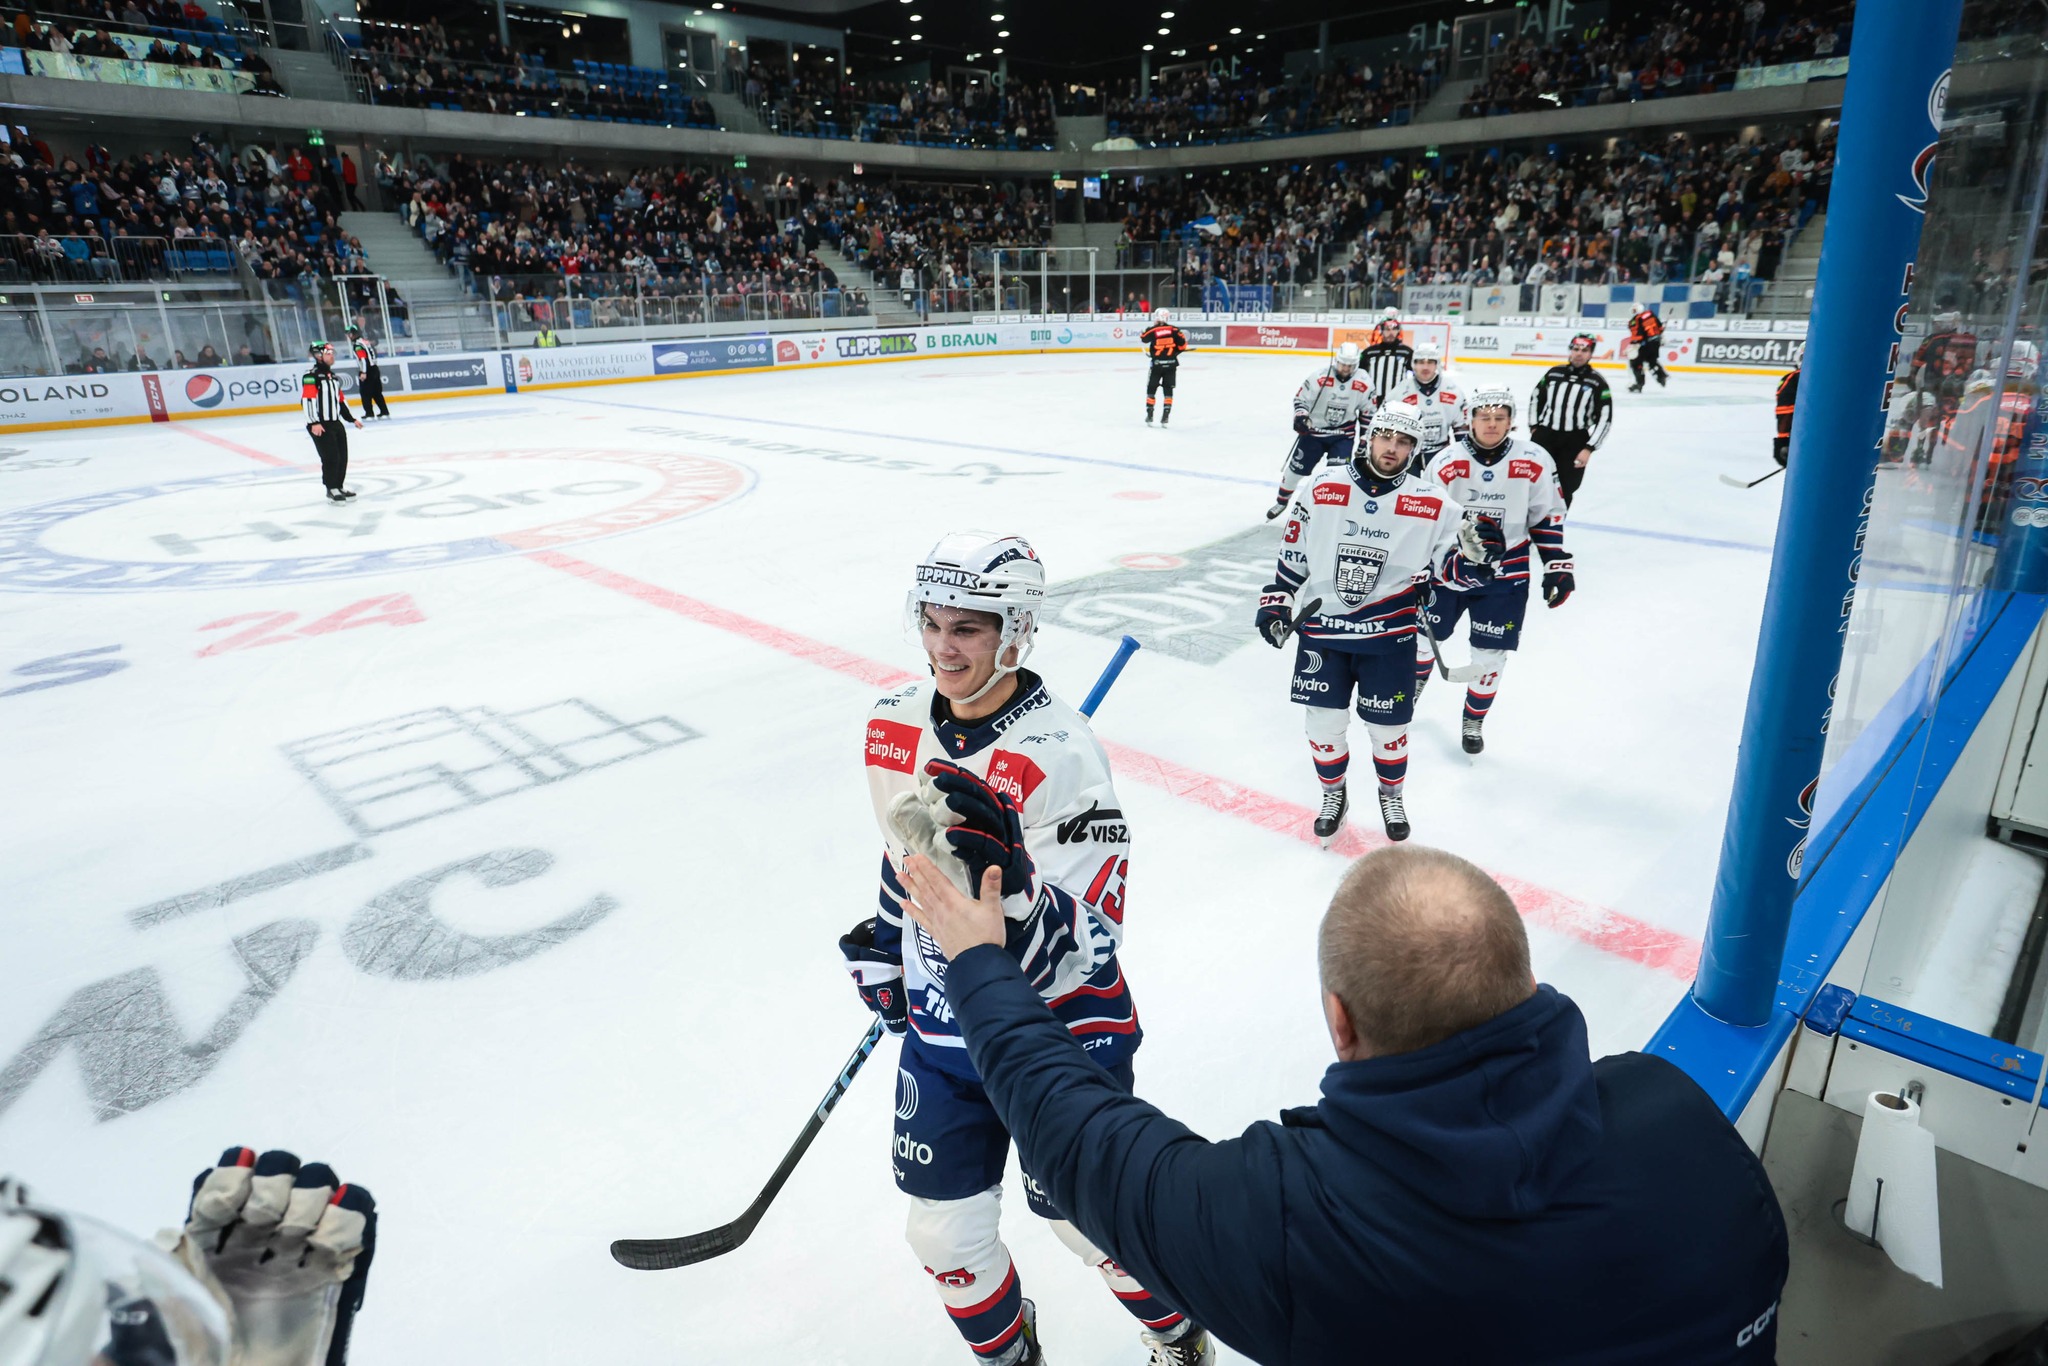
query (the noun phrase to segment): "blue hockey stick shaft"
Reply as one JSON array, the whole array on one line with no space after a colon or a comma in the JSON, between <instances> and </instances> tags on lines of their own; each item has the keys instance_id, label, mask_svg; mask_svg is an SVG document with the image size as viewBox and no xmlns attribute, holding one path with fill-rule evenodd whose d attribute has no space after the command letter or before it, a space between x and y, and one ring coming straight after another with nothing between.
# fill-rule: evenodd
<instances>
[{"instance_id":1,"label":"blue hockey stick shaft","mask_svg":"<svg viewBox=\"0 0 2048 1366\"><path fill-rule=\"evenodd\" d=\"M1124 635L1115 653L1094 685L1079 709L1082 715L1091 718L1121 673L1131 657L1140 647L1140 641L1129 635Z\"/></svg>"}]
</instances>

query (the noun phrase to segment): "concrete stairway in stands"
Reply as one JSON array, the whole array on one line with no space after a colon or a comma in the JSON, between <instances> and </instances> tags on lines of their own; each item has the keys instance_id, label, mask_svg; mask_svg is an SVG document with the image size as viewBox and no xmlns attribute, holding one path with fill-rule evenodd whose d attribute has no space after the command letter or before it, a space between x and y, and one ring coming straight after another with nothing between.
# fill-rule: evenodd
<instances>
[{"instance_id":1,"label":"concrete stairway in stands","mask_svg":"<svg viewBox=\"0 0 2048 1366\"><path fill-rule=\"evenodd\" d=\"M877 285L870 273L862 269L830 243L820 242L816 250L817 259L836 274L842 287L859 288L867 294L876 323L885 326L915 326L921 321L915 309L903 304L900 291L893 286L885 289Z\"/></svg>"},{"instance_id":2,"label":"concrete stairway in stands","mask_svg":"<svg viewBox=\"0 0 2048 1366\"><path fill-rule=\"evenodd\" d=\"M1768 283L1754 316L1772 318L1805 318L1811 315L1814 289L1826 222L1825 212L1817 214L1798 235L1779 264L1774 279Z\"/></svg>"},{"instance_id":3,"label":"concrete stairway in stands","mask_svg":"<svg viewBox=\"0 0 2048 1366\"><path fill-rule=\"evenodd\" d=\"M282 88L294 99L325 100L346 103L354 99L350 85L342 73L324 52L308 52L266 47L261 50L261 56L270 67Z\"/></svg>"}]
</instances>

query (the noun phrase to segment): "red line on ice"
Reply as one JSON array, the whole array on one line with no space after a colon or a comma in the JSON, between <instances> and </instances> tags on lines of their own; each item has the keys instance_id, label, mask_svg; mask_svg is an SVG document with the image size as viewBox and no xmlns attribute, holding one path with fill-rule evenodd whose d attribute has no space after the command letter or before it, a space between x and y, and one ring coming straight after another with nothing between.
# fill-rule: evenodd
<instances>
[{"instance_id":1,"label":"red line on ice","mask_svg":"<svg viewBox=\"0 0 2048 1366\"><path fill-rule=\"evenodd\" d=\"M883 689L914 681L917 675L556 551L544 549L525 557L654 606ZM1701 947L1698 941L1514 876L1494 875L1529 923L1685 981L1691 980ZM1116 772L1212 811L1301 842L1315 844L1312 826L1316 813L1307 807L1106 739L1103 746ZM1347 825L1332 848L1351 859L1388 843L1384 836Z\"/></svg>"},{"instance_id":2,"label":"red line on ice","mask_svg":"<svg viewBox=\"0 0 2048 1366\"><path fill-rule=\"evenodd\" d=\"M211 444L267 465L278 467L292 467L295 462L188 426L173 429L196 440Z\"/></svg>"}]
</instances>

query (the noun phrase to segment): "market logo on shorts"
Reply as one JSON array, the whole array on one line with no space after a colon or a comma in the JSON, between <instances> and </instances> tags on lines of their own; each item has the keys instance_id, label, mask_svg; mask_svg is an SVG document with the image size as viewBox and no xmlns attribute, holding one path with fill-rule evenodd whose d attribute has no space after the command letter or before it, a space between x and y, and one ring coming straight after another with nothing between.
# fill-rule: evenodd
<instances>
[{"instance_id":1,"label":"market logo on shorts","mask_svg":"<svg viewBox=\"0 0 2048 1366\"><path fill-rule=\"evenodd\" d=\"M343 510L322 503L302 468L265 469L109 490L0 513L0 590L91 593L236 587L417 572L443 565L531 554L652 527L714 508L751 489L752 472L725 460L691 454L550 446L367 459L354 471L366 497ZM227 382L224 403L235 402L237 382Z\"/></svg>"},{"instance_id":2,"label":"market logo on shorts","mask_svg":"<svg viewBox=\"0 0 2048 1366\"><path fill-rule=\"evenodd\" d=\"M210 409L225 401L226 391L220 380L213 375L202 373L189 377L184 384L185 397L193 406L204 409Z\"/></svg>"},{"instance_id":3,"label":"market logo on shorts","mask_svg":"<svg viewBox=\"0 0 2048 1366\"><path fill-rule=\"evenodd\" d=\"M917 346L916 334L907 332L891 334L868 334L834 338L838 355L845 359L907 355L915 354Z\"/></svg>"}]
</instances>

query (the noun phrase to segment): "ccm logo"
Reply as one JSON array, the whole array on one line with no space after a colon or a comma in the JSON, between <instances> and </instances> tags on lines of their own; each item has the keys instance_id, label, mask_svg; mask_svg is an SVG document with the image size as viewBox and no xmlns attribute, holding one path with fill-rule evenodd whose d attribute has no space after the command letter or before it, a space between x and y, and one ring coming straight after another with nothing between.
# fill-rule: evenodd
<instances>
[{"instance_id":1,"label":"ccm logo","mask_svg":"<svg viewBox=\"0 0 2048 1366\"><path fill-rule=\"evenodd\" d=\"M1510 479L1519 479L1535 482L1540 478L1541 468L1537 462L1522 460L1510 460L1508 472Z\"/></svg>"},{"instance_id":2,"label":"ccm logo","mask_svg":"<svg viewBox=\"0 0 2048 1366\"><path fill-rule=\"evenodd\" d=\"M993 752L985 780L992 789L1007 794L1021 809L1045 776L1042 770L1029 758L1019 753L998 749Z\"/></svg>"},{"instance_id":3,"label":"ccm logo","mask_svg":"<svg viewBox=\"0 0 2048 1366\"><path fill-rule=\"evenodd\" d=\"M1397 497L1395 510L1398 515L1431 519L1437 518L1442 508L1441 500L1411 495L1401 495Z\"/></svg>"},{"instance_id":4,"label":"ccm logo","mask_svg":"<svg viewBox=\"0 0 2048 1366\"><path fill-rule=\"evenodd\" d=\"M1778 1303L1774 1301L1755 1321L1741 1330L1738 1335L1736 1344L1738 1348L1745 1347L1762 1335L1771 1323L1778 1308Z\"/></svg>"},{"instance_id":5,"label":"ccm logo","mask_svg":"<svg viewBox=\"0 0 2048 1366\"><path fill-rule=\"evenodd\" d=\"M914 772L920 730L911 724L872 719L868 724L866 738L866 765L906 773Z\"/></svg>"},{"instance_id":6,"label":"ccm logo","mask_svg":"<svg viewBox=\"0 0 2048 1366\"><path fill-rule=\"evenodd\" d=\"M1340 485L1328 484L1320 484L1313 490L1313 502L1318 505L1333 505L1344 506L1349 504L1349 488Z\"/></svg>"}]
</instances>

